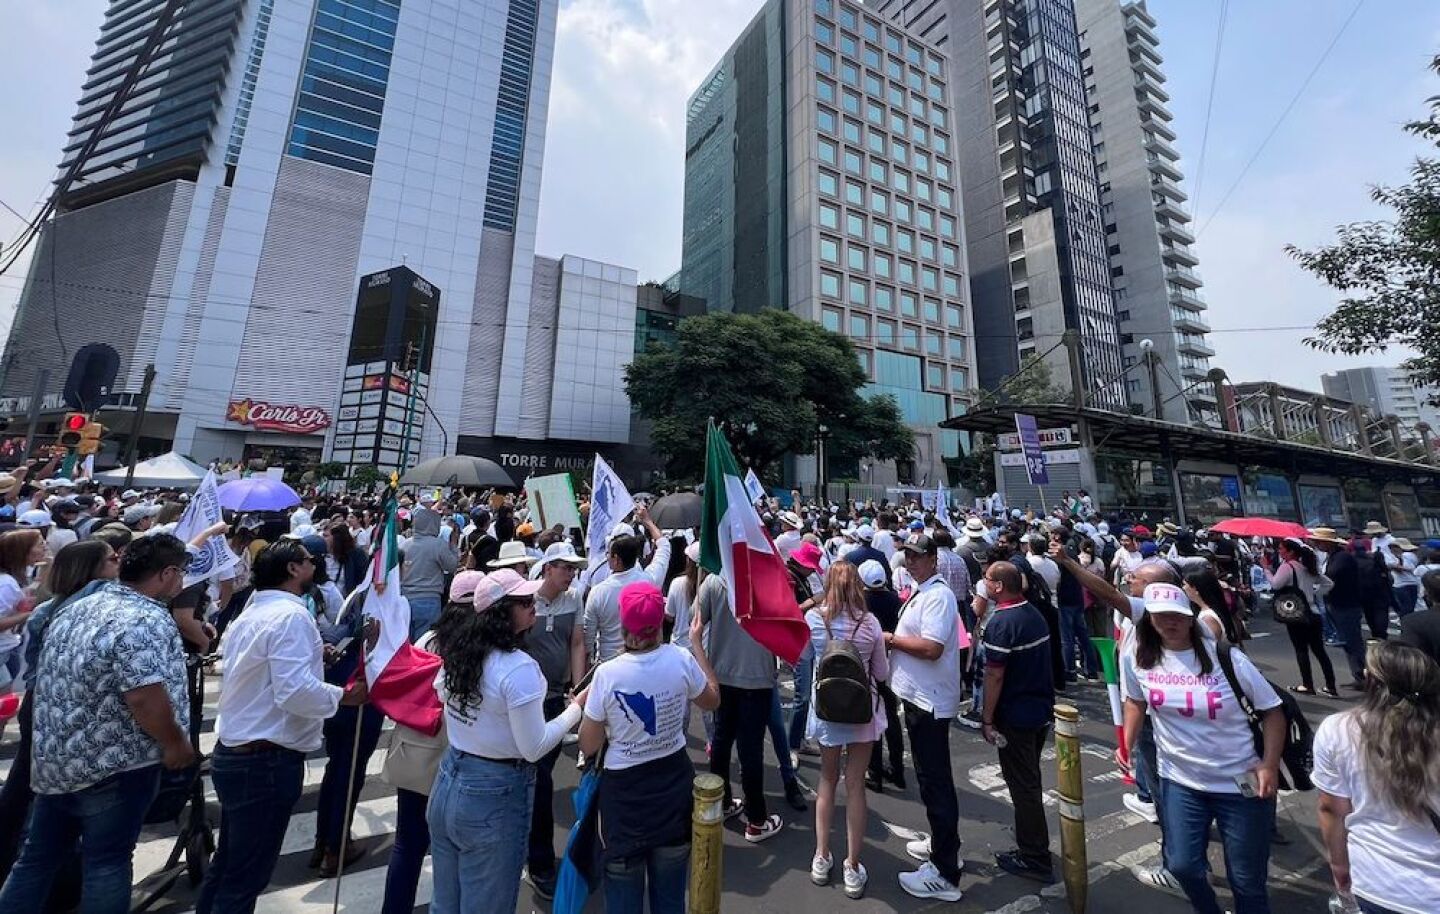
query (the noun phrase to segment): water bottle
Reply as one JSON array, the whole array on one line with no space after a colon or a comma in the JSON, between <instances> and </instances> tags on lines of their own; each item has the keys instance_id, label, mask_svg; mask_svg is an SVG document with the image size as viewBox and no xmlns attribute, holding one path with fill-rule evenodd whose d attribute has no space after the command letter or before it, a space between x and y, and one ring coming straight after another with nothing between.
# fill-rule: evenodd
<instances>
[{"instance_id":1,"label":"water bottle","mask_svg":"<svg viewBox=\"0 0 1440 914\"><path fill-rule=\"evenodd\" d=\"M1361 910L1355 900L1352 896L1341 895L1337 893L1331 896L1328 906L1329 914L1361 914Z\"/></svg>"}]
</instances>

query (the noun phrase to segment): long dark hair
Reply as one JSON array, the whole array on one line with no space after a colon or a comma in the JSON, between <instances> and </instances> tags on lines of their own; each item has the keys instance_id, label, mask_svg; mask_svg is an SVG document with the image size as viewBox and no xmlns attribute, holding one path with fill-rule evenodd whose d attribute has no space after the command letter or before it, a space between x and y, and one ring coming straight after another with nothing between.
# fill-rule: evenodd
<instances>
[{"instance_id":1,"label":"long dark hair","mask_svg":"<svg viewBox=\"0 0 1440 914\"><path fill-rule=\"evenodd\" d=\"M1136 660L1137 667L1143 669L1152 669L1160 662L1164 649L1163 641L1148 611L1136 626L1137 639ZM1205 643L1202 627L1196 615L1192 614L1190 618L1190 641L1203 675L1211 674L1213 667L1209 650Z\"/></svg>"},{"instance_id":2,"label":"long dark hair","mask_svg":"<svg viewBox=\"0 0 1440 914\"><path fill-rule=\"evenodd\" d=\"M35 543L44 541L42 535L35 529L16 529L0 534L0 572L11 574L23 588L27 582L28 556Z\"/></svg>"},{"instance_id":3,"label":"long dark hair","mask_svg":"<svg viewBox=\"0 0 1440 914\"><path fill-rule=\"evenodd\" d=\"M1226 638L1232 642L1238 643L1238 633L1235 629L1231 601L1217 574L1207 565L1204 569L1193 571L1185 576L1185 580L1198 594L1205 607L1213 611L1220 618Z\"/></svg>"},{"instance_id":4,"label":"long dark hair","mask_svg":"<svg viewBox=\"0 0 1440 914\"><path fill-rule=\"evenodd\" d=\"M343 566L356 547L355 540L347 524L342 521L331 526L328 530L331 538L330 549L330 554Z\"/></svg>"},{"instance_id":5,"label":"long dark hair","mask_svg":"<svg viewBox=\"0 0 1440 914\"><path fill-rule=\"evenodd\" d=\"M64 602L92 581L98 579L106 557L113 551L109 545L99 540L87 540L66 545L57 553L48 575L48 586L57 604Z\"/></svg>"},{"instance_id":6,"label":"long dark hair","mask_svg":"<svg viewBox=\"0 0 1440 914\"><path fill-rule=\"evenodd\" d=\"M458 612L437 621L435 647L443 659L446 689L451 704L458 707L478 706L481 701L481 684L485 662L493 651L509 652L519 649L524 642L524 632L514 632L512 609L516 601L505 597L478 613L471 607L460 606L467 612Z\"/></svg>"},{"instance_id":7,"label":"long dark hair","mask_svg":"<svg viewBox=\"0 0 1440 914\"><path fill-rule=\"evenodd\" d=\"M1294 538L1286 538L1281 541L1281 547L1295 555L1305 570L1312 576L1319 574L1317 559L1314 550L1309 547L1299 540Z\"/></svg>"}]
</instances>

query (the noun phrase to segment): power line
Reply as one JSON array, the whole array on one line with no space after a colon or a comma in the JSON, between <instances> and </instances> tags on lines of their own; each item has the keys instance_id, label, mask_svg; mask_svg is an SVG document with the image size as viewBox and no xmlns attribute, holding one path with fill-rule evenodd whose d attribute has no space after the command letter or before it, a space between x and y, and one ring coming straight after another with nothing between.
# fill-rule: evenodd
<instances>
[{"instance_id":1,"label":"power line","mask_svg":"<svg viewBox=\"0 0 1440 914\"><path fill-rule=\"evenodd\" d=\"M1364 5L1367 0L1358 0L1318 59L1294 95L1279 115L1262 141L1223 196L1216 208L1197 233L1197 237L1203 235L1259 158L1307 89Z\"/></svg>"},{"instance_id":2,"label":"power line","mask_svg":"<svg viewBox=\"0 0 1440 914\"><path fill-rule=\"evenodd\" d=\"M1221 0L1215 42L1200 151L1192 196L1192 207L1198 212L1199 193L1203 182L1210 129L1224 35L1228 14L1229 0Z\"/></svg>"}]
</instances>

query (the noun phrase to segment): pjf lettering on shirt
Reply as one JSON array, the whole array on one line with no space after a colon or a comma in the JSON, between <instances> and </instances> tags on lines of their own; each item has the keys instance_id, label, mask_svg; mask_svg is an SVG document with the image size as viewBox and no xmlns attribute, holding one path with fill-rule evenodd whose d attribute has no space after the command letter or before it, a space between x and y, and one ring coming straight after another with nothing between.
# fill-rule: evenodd
<instances>
[{"instance_id":1,"label":"pjf lettering on shirt","mask_svg":"<svg viewBox=\"0 0 1440 914\"><path fill-rule=\"evenodd\" d=\"M1157 709L1166 706L1175 708L1176 712L1185 717L1194 717L1196 712L1195 701L1196 692L1192 690L1185 690L1177 693L1169 692L1163 689L1151 688L1149 692L1149 703L1152 708ZM1223 693L1214 691L1204 692L1208 719L1216 720L1222 708Z\"/></svg>"}]
</instances>

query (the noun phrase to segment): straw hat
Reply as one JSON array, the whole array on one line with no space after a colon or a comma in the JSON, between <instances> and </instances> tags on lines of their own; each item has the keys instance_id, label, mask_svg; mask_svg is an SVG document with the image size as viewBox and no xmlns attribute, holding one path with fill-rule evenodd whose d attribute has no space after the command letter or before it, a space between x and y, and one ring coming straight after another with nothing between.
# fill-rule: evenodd
<instances>
[{"instance_id":1,"label":"straw hat","mask_svg":"<svg viewBox=\"0 0 1440 914\"><path fill-rule=\"evenodd\" d=\"M1310 529L1307 539L1313 542L1325 542L1343 545L1347 545L1347 540L1337 534L1336 529L1329 527L1316 527Z\"/></svg>"},{"instance_id":2,"label":"straw hat","mask_svg":"<svg viewBox=\"0 0 1440 914\"><path fill-rule=\"evenodd\" d=\"M525 544L517 540L512 540L501 544L497 557L488 564L491 569L499 569L508 567L529 565L533 560L526 550Z\"/></svg>"},{"instance_id":3,"label":"straw hat","mask_svg":"<svg viewBox=\"0 0 1440 914\"><path fill-rule=\"evenodd\" d=\"M1389 532L1387 527L1375 520L1370 520L1366 525L1363 531L1363 534L1370 537L1383 535Z\"/></svg>"},{"instance_id":4,"label":"straw hat","mask_svg":"<svg viewBox=\"0 0 1440 914\"><path fill-rule=\"evenodd\" d=\"M1414 545L1411 541L1403 537L1396 537L1388 544L1392 548L1397 548L1403 551L1408 552L1417 551L1418 547Z\"/></svg>"}]
</instances>

